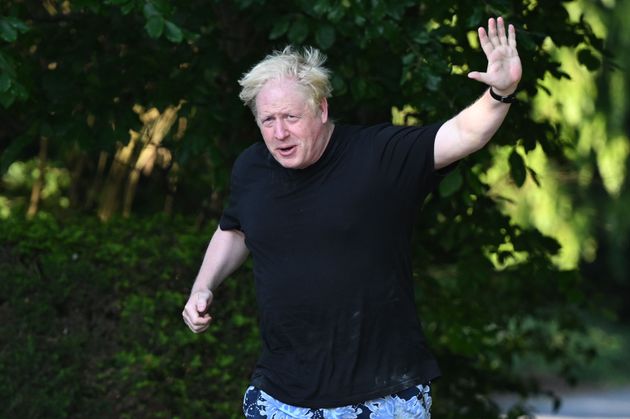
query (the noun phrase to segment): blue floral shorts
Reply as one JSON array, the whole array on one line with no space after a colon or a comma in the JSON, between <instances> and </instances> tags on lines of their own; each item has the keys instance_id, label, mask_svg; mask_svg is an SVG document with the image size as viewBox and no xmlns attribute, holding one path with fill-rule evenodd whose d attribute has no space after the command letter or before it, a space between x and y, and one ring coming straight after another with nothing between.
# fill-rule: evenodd
<instances>
[{"instance_id":1,"label":"blue floral shorts","mask_svg":"<svg viewBox=\"0 0 630 419\"><path fill-rule=\"evenodd\" d=\"M427 384L409 388L391 395L371 400L358 404L334 408L316 409L293 406L282 403L256 387L250 386L244 395L243 408L245 418L250 419L266 418L271 419L390 419L394 418L407 419L431 419L430 409L432 401L430 393L430 386Z\"/></svg>"}]
</instances>

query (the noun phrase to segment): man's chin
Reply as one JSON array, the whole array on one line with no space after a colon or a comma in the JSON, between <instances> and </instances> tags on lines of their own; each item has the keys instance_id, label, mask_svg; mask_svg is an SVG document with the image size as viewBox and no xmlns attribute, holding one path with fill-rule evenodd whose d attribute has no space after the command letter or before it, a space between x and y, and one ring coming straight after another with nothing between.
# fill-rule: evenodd
<instances>
[{"instance_id":1,"label":"man's chin","mask_svg":"<svg viewBox=\"0 0 630 419\"><path fill-rule=\"evenodd\" d=\"M274 156L275 160L283 167L289 169L301 169L305 167L302 163L304 163L300 160L295 158L286 158L281 156L275 155Z\"/></svg>"}]
</instances>

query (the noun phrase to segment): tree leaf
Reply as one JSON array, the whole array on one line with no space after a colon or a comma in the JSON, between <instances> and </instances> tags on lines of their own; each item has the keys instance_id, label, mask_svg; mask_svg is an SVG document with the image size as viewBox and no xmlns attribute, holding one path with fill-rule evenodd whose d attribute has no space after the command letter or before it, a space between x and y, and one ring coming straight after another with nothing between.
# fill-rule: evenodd
<instances>
[{"instance_id":1,"label":"tree leaf","mask_svg":"<svg viewBox=\"0 0 630 419\"><path fill-rule=\"evenodd\" d=\"M170 21L166 20L165 22L166 32L166 38L172 42L176 43L180 43L183 39L183 33L181 29L176 25Z\"/></svg>"},{"instance_id":2,"label":"tree leaf","mask_svg":"<svg viewBox=\"0 0 630 419\"><path fill-rule=\"evenodd\" d=\"M9 17L4 19L8 24L21 33L25 33L26 32L30 29L28 25L23 22L23 21L13 17Z\"/></svg>"},{"instance_id":3,"label":"tree leaf","mask_svg":"<svg viewBox=\"0 0 630 419\"><path fill-rule=\"evenodd\" d=\"M524 184L526 177L526 167L523 159L521 155L514 149L510 155L509 160L510 170L510 174L516 185L520 188Z\"/></svg>"},{"instance_id":4,"label":"tree leaf","mask_svg":"<svg viewBox=\"0 0 630 419\"><path fill-rule=\"evenodd\" d=\"M11 86L12 82L12 81L8 74L4 72L0 74L0 92L7 92Z\"/></svg>"},{"instance_id":5,"label":"tree leaf","mask_svg":"<svg viewBox=\"0 0 630 419\"><path fill-rule=\"evenodd\" d=\"M17 40L17 30L4 19L3 19L1 20L0 21L0 38L1 38L7 42L13 42Z\"/></svg>"},{"instance_id":6,"label":"tree leaf","mask_svg":"<svg viewBox=\"0 0 630 419\"><path fill-rule=\"evenodd\" d=\"M159 38L162 34L164 29L165 24L165 20L162 16L156 15L158 16L153 16L149 18L145 26L145 28L150 37L155 39Z\"/></svg>"},{"instance_id":7,"label":"tree leaf","mask_svg":"<svg viewBox=\"0 0 630 419\"><path fill-rule=\"evenodd\" d=\"M579 51L577 55L579 62L584 65L587 69L591 71L595 71L599 69L601 65L601 60L592 53L590 49L584 48Z\"/></svg>"},{"instance_id":8,"label":"tree leaf","mask_svg":"<svg viewBox=\"0 0 630 419\"><path fill-rule=\"evenodd\" d=\"M307 38L309 31L308 25L304 19L298 19L292 24L288 34L288 37L291 42L295 44L300 44Z\"/></svg>"},{"instance_id":9,"label":"tree leaf","mask_svg":"<svg viewBox=\"0 0 630 419\"><path fill-rule=\"evenodd\" d=\"M0 95L0 105L2 105L5 109L10 107L16 99L15 95L8 93L9 94L4 94Z\"/></svg>"},{"instance_id":10,"label":"tree leaf","mask_svg":"<svg viewBox=\"0 0 630 419\"><path fill-rule=\"evenodd\" d=\"M286 16L275 21L271 31L269 35L269 39L273 40L278 38L284 35L287 31L290 23Z\"/></svg>"},{"instance_id":11,"label":"tree leaf","mask_svg":"<svg viewBox=\"0 0 630 419\"><path fill-rule=\"evenodd\" d=\"M530 176L538 187L540 188L541 186L540 179L539 181L538 173L531 168L532 167L527 167L527 170Z\"/></svg>"},{"instance_id":12,"label":"tree leaf","mask_svg":"<svg viewBox=\"0 0 630 419\"><path fill-rule=\"evenodd\" d=\"M317 43L321 48L325 50L331 47L334 43L336 39L335 29L330 25L325 25L320 27L319 27L317 31L315 36Z\"/></svg>"},{"instance_id":13,"label":"tree leaf","mask_svg":"<svg viewBox=\"0 0 630 419\"><path fill-rule=\"evenodd\" d=\"M458 191L462 186L463 182L463 178L459 169L457 168L443 179L439 186L439 192L442 197L448 197L452 195Z\"/></svg>"},{"instance_id":14,"label":"tree leaf","mask_svg":"<svg viewBox=\"0 0 630 419\"><path fill-rule=\"evenodd\" d=\"M148 20L149 18L157 16L162 16L152 3L148 2L144 5L143 11L144 15Z\"/></svg>"},{"instance_id":15,"label":"tree leaf","mask_svg":"<svg viewBox=\"0 0 630 419\"><path fill-rule=\"evenodd\" d=\"M129 2L121 6L121 12L124 14L122 15L127 15L132 11L134 10L135 6L134 2Z\"/></svg>"}]
</instances>

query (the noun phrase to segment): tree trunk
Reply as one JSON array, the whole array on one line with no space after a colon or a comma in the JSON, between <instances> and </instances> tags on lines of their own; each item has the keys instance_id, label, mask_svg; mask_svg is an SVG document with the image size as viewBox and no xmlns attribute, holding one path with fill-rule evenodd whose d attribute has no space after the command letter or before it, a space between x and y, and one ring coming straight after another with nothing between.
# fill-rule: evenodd
<instances>
[{"instance_id":1,"label":"tree trunk","mask_svg":"<svg viewBox=\"0 0 630 419\"><path fill-rule=\"evenodd\" d=\"M141 140L144 145L129 175L125 192L123 207L123 216L127 217L131 215L131 210L141 172L146 176L150 176L155 165L158 154L158 148L163 140L166 136L177 119L177 114L183 104L181 103L176 107L170 106L161 114L155 108L141 115L141 120L145 121L145 126L142 131Z\"/></svg>"},{"instance_id":2,"label":"tree trunk","mask_svg":"<svg viewBox=\"0 0 630 419\"><path fill-rule=\"evenodd\" d=\"M117 150L105 183L98 212L98 217L103 221L109 220L113 215L119 206L120 202L120 193L123 180L127 173L135 146L140 136L138 133L132 131L130 141L126 146L122 146Z\"/></svg>"},{"instance_id":3,"label":"tree trunk","mask_svg":"<svg viewBox=\"0 0 630 419\"><path fill-rule=\"evenodd\" d=\"M90 188L87 193L87 196L85 205L85 209L91 209L97 200L103 184L103 180L105 173L107 162L109 156L107 152L101 151L99 154L96 173L94 179Z\"/></svg>"},{"instance_id":4,"label":"tree trunk","mask_svg":"<svg viewBox=\"0 0 630 419\"><path fill-rule=\"evenodd\" d=\"M77 149L76 152L76 160L73 169L71 173L70 186L68 192L68 196L70 204L70 207L75 209L80 207L80 203L82 176L85 166L87 158L84 153Z\"/></svg>"}]
</instances>

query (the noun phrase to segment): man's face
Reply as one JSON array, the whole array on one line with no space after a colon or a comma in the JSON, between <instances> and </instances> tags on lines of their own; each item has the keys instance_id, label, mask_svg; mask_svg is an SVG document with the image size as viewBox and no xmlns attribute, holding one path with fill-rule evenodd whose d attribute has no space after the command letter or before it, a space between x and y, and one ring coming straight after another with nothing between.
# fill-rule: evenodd
<instances>
[{"instance_id":1,"label":"man's face","mask_svg":"<svg viewBox=\"0 0 630 419\"><path fill-rule=\"evenodd\" d=\"M294 169L301 169L312 165L321 157L329 139L329 131L326 126L327 118L327 102L325 98L315 112L309 105L305 95L295 81L290 79L269 80L263 87L256 97L256 120L266 145L273 157L284 167Z\"/></svg>"}]
</instances>

